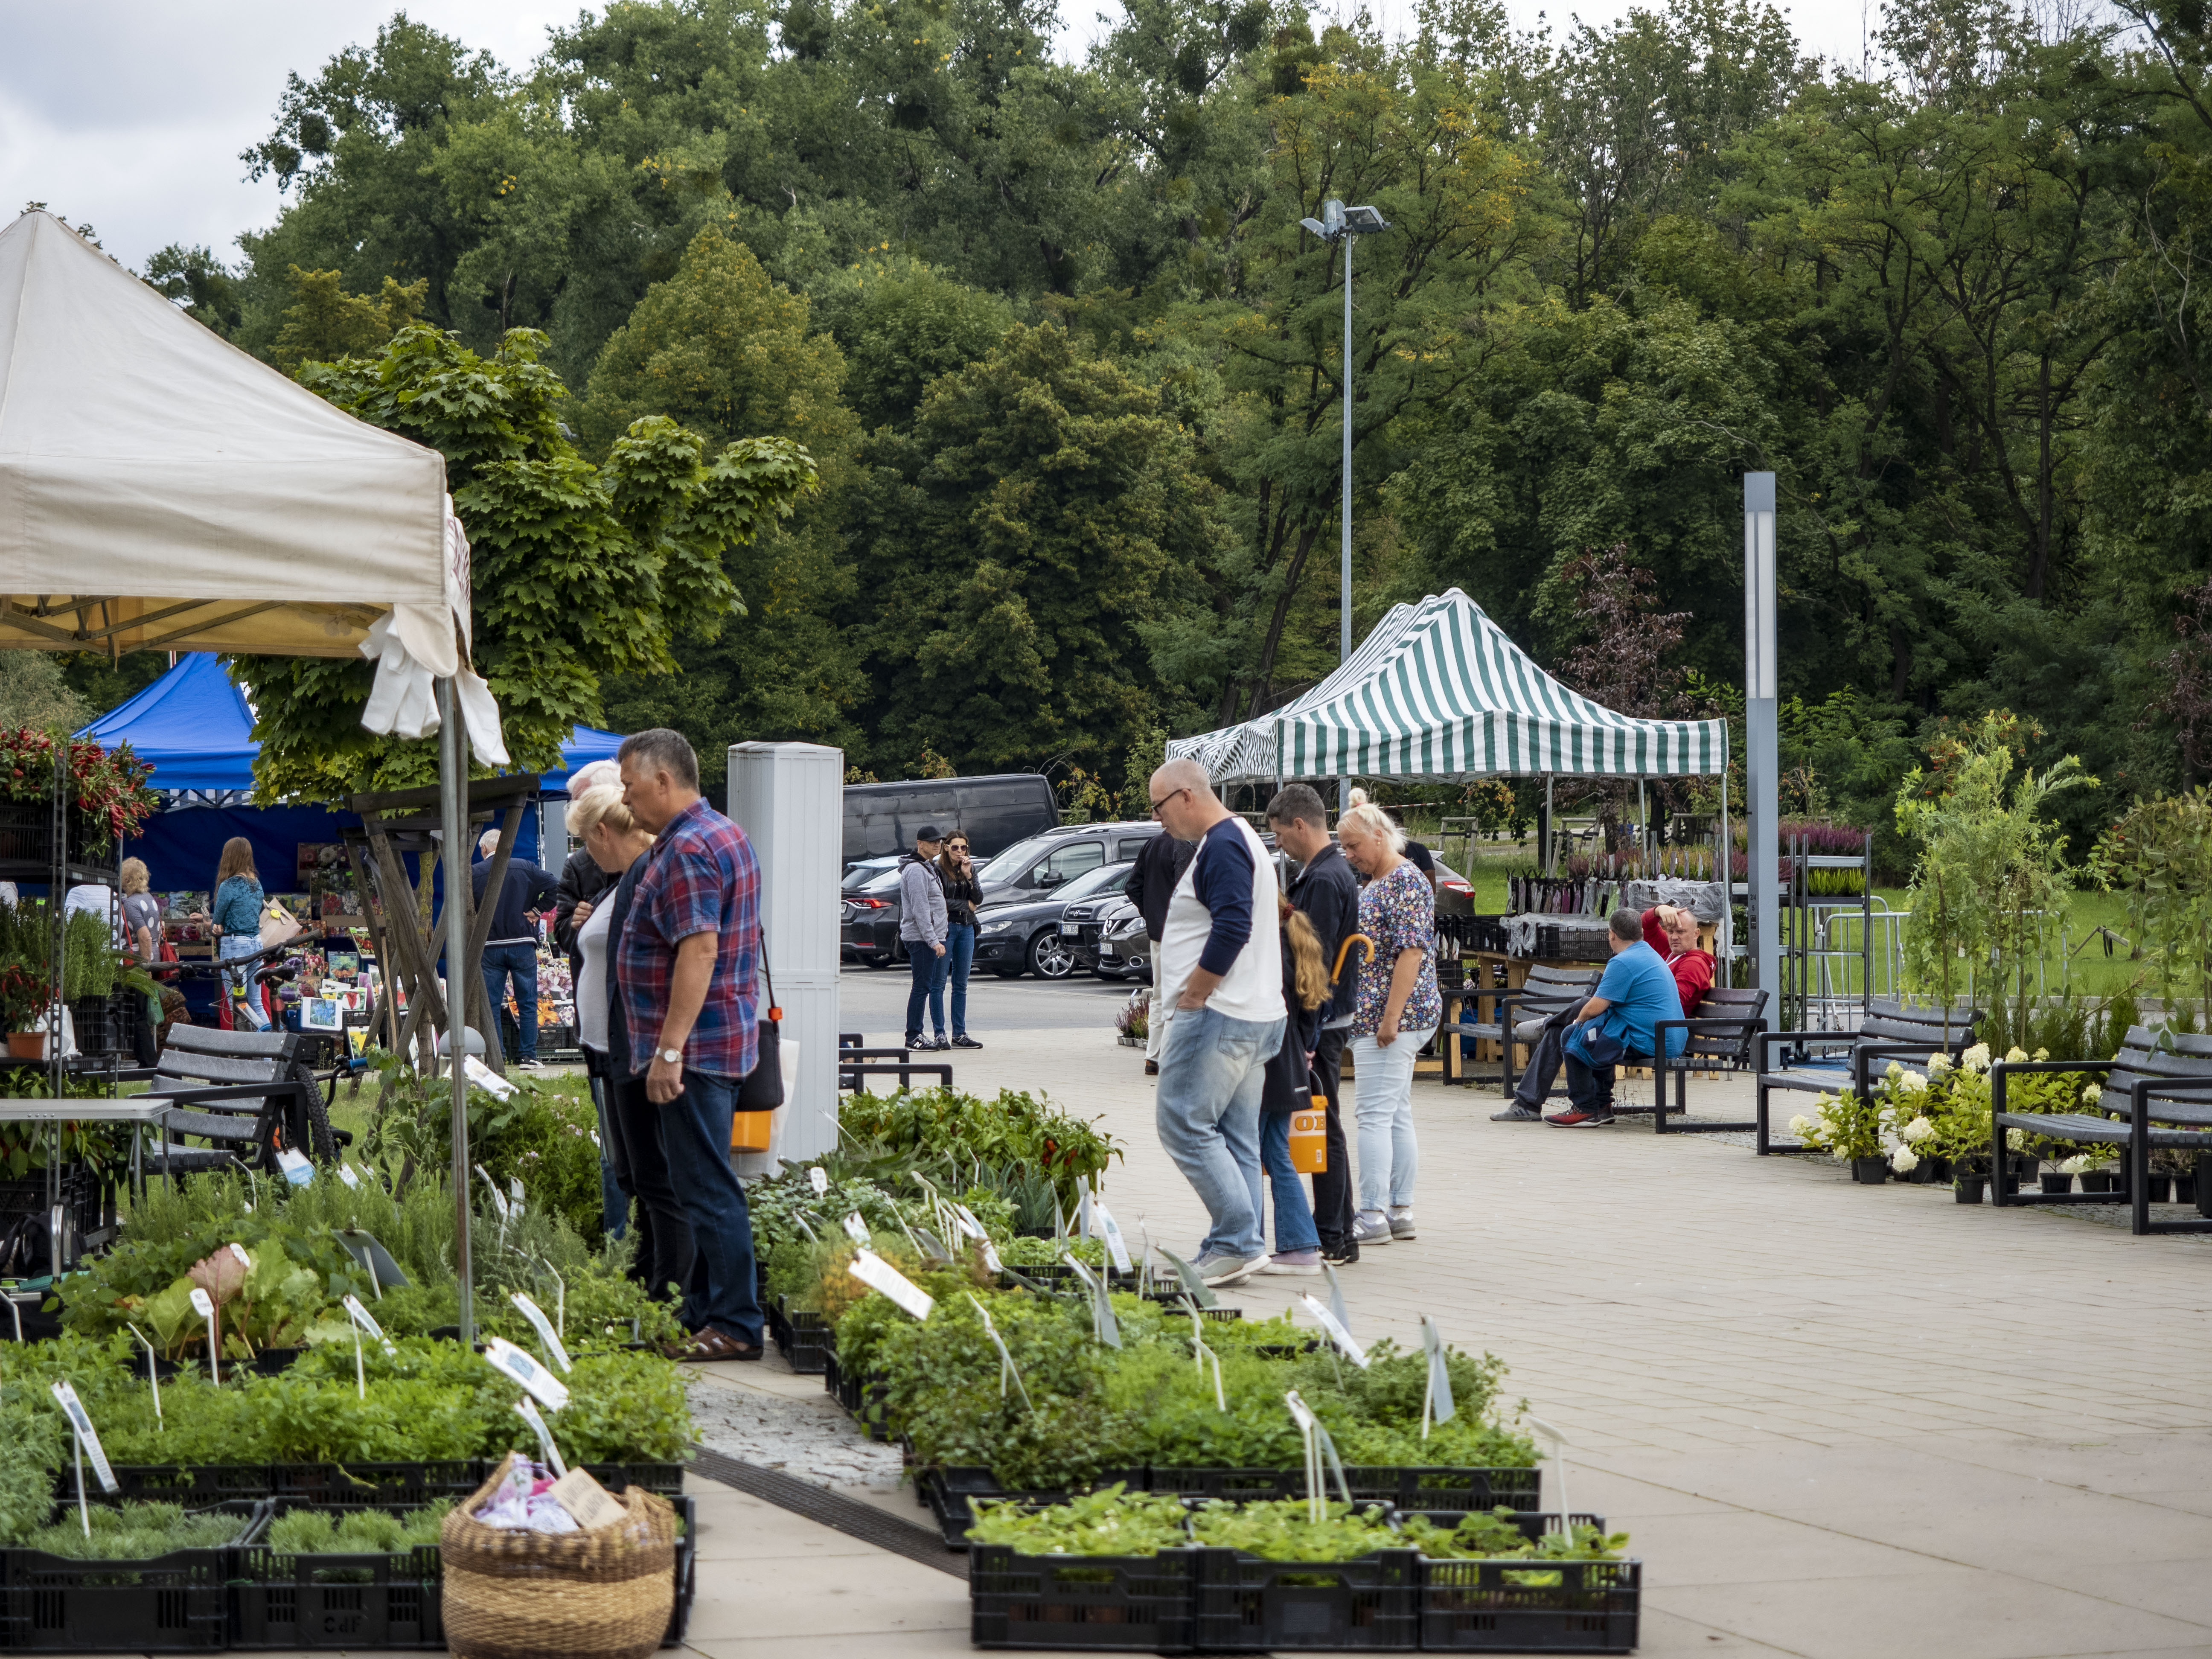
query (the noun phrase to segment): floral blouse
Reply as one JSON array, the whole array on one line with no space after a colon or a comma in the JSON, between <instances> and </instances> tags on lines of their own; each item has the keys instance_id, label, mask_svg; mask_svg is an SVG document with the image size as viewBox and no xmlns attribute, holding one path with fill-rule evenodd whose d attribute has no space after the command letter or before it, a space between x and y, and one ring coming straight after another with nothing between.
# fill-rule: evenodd
<instances>
[{"instance_id":1,"label":"floral blouse","mask_svg":"<svg viewBox=\"0 0 2212 1659\"><path fill-rule=\"evenodd\" d=\"M1374 942L1373 960L1362 969L1353 1030L1355 1036L1373 1036L1378 1030L1385 1010L1398 956L1406 949L1418 949L1424 953L1417 980L1399 1016L1401 1031L1424 1031L1435 1028L1442 1018L1435 964L1435 895L1425 877L1412 863L1401 860L1388 875L1369 882L1360 893L1359 930Z\"/></svg>"}]
</instances>

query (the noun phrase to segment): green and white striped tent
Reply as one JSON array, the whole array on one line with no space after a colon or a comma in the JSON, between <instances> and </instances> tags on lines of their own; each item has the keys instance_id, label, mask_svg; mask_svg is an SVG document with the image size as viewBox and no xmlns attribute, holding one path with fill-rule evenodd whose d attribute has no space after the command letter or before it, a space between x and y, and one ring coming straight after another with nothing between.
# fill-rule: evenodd
<instances>
[{"instance_id":1,"label":"green and white striped tent","mask_svg":"<svg viewBox=\"0 0 2212 1659\"><path fill-rule=\"evenodd\" d=\"M1633 778L1696 775L1725 771L1727 722L1644 720L1617 714L1561 685L1536 665L1466 594L1455 589L1392 610L1338 671L1284 708L1246 723L1168 744L1168 755L1196 757L1218 784L1343 776L1457 778L1544 775Z\"/></svg>"}]
</instances>

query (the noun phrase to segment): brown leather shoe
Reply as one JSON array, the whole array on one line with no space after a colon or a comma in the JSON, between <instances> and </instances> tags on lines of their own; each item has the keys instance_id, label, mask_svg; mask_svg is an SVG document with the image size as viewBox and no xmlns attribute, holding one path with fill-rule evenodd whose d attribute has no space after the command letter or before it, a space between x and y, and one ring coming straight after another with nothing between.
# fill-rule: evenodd
<instances>
[{"instance_id":1,"label":"brown leather shoe","mask_svg":"<svg viewBox=\"0 0 2212 1659\"><path fill-rule=\"evenodd\" d=\"M744 1344L710 1326L693 1334L686 1342L664 1344L663 1352L668 1358L684 1362L759 1361L763 1356L763 1346Z\"/></svg>"}]
</instances>

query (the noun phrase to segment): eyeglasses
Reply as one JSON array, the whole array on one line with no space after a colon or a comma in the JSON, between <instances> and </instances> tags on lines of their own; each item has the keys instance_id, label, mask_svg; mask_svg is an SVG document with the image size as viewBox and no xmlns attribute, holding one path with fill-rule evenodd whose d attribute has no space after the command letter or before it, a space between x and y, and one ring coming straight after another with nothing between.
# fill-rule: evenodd
<instances>
[{"instance_id":1,"label":"eyeglasses","mask_svg":"<svg viewBox=\"0 0 2212 1659\"><path fill-rule=\"evenodd\" d=\"M951 842L948 850L957 852L966 852L968 848L968 844L964 842Z\"/></svg>"},{"instance_id":2,"label":"eyeglasses","mask_svg":"<svg viewBox=\"0 0 2212 1659\"><path fill-rule=\"evenodd\" d=\"M1170 792L1169 795L1152 801L1150 809L1152 817L1157 817L1167 804L1174 799L1176 795L1191 793L1188 786Z\"/></svg>"}]
</instances>

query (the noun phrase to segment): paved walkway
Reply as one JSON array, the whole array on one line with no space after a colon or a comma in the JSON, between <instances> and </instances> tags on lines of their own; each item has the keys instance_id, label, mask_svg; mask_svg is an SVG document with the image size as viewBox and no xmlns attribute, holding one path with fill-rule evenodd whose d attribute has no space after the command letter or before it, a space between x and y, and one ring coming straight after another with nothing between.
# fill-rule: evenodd
<instances>
[{"instance_id":1,"label":"paved walkway","mask_svg":"<svg viewBox=\"0 0 2212 1659\"><path fill-rule=\"evenodd\" d=\"M1496 1352L1513 1367L1508 1389L1574 1437L1570 1499L1629 1530L1648 1571L1643 1653L2020 1659L2094 1655L2212 1656L2212 1239L2133 1237L2062 1213L1961 1208L1942 1188L1856 1187L1834 1165L1769 1158L1700 1138L1656 1139L1639 1127L1572 1133L1488 1121L1495 1092L1422 1085L1415 1091L1423 1155L1417 1243L1376 1250L1341 1276L1357 1334L1412 1340L1424 1311L1457 1344ZM690 1646L711 1656L966 1652L963 1584L712 1483L694 1482L702 1497L702 1568ZM1182 1252L1202 1227L1195 1201L1157 1146L1140 1054L1118 1047L1099 1026L990 1035L981 1053L955 1057L963 1089L1039 1088L1106 1123L1131 1149L1105 1187L1118 1218ZM816 1385L767 1367L710 1367L728 1387L806 1392ZM1255 1312L1273 1311L1316 1280L1263 1281L1242 1299ZM1709 1083L1692 1100L1732 1115L1749 1103ZM920 1521L909 1498L877 1494L888 1508Z\"/></svg>"}]
</instances>

